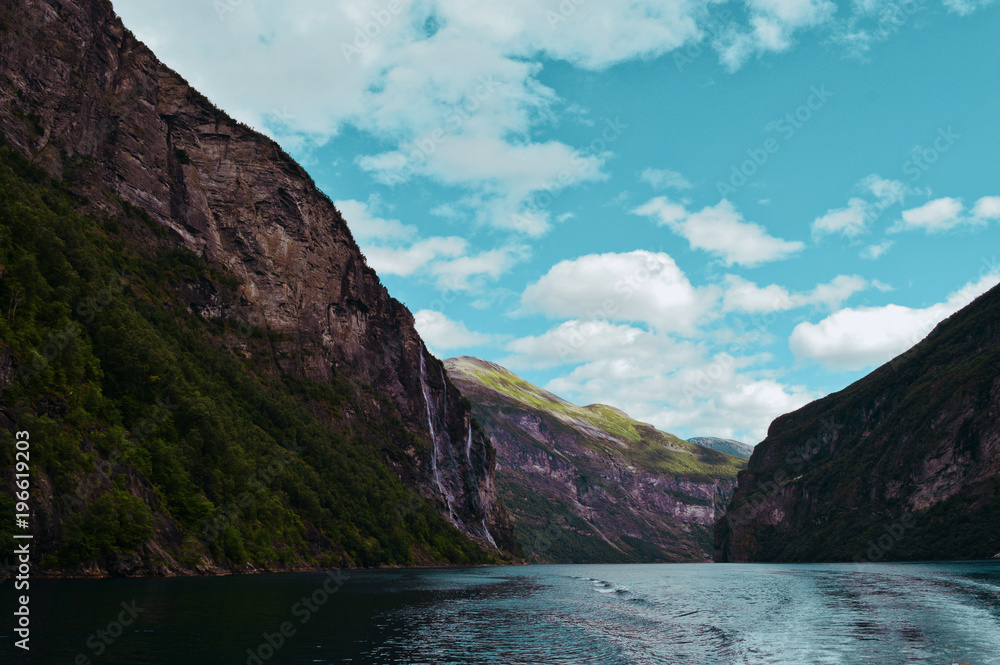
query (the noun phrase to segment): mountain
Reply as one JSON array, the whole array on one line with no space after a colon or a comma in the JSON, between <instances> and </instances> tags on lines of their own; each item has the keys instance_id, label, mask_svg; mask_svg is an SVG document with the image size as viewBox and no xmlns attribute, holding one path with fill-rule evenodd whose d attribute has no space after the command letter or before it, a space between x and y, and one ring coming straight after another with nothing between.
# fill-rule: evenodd
<instances>
[{"instance_id":1,"label":"mountain","mask_svg":"<svg viewBox=\"0 0 1000 665\"><path fill-rule=\"evenodd\" d=\"M497 477L503 499L510 510L516 535L528 559L539 562L617 562L704 561L712 559L712 528L735 488L735 476L746 461L688 442L633 419L618 409L602 405L576 406L528 382L500 366L477 358L465 357L445 360L449 376L471 403L475 419L498 452Z\"/></svg>"},{"instance_id":2,"label":"mountain","mask_svg":"<svg viewBox=\"0 0 1000 665\"><path fill-rule=\"evenodd\" d=\"M756 447L726 515L716 526L716 557L718 561L852 561L971 559L989 558L1000 553L1000 287L995 287L941 323L918 345L843 390L776 419L770 426L767 438Z\"/></svg>"},{"instance_id":3,"label":"mountain","mask_svg":"<svg viewBox=\"0 0 1000 665\"><path fill-rule=\"evenodd\" d=\"M731 455L745 459L749 459L754 447L735 440L710 437L690 437L687 441Z\"/></svg>"},{"instance_id":4,"label":"mountain","mask_svg":"<svg viewBox=\"0 0 1000 665\"><path fill-rule=\"evenodd\" d=\"M276 143L231 119L162 63L122 25L107 0L39 1L0 6L0 190L0 297L6 307L0 327L0 428L30 432L34 551L48 569L97 574L153 574L366 565L467 563L508 560L518 552L509 519L495 488L495 450L473 423L470 409L416 333L411 312L390 296L361 254L343 217L303 170ZM1 502L8 502L14 488L13 444L0 453Z\"/></svg>"}]
</instances>

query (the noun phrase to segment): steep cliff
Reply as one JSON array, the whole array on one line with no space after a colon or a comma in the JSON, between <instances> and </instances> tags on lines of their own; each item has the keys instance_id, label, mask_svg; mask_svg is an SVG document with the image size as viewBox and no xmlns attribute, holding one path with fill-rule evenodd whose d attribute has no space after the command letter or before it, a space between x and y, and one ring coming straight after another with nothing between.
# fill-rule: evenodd
<instances>
[{"instance_id":1,"label":"steep cliff","mask_svg":"<svg viewBox=\"0 0 1000 665\"><path fill-rule=\"evenodd\" d=\"M749 459L753 451L753 447L738 441L713 437L689 437L689 442L745 459Z\"/></svg>"},{"instance_id":2,"label":"steep cliff","mask_svg":"<svg viewBox=\"0 0 1000 665\"><path fill-rule=\"evenodd\" d=\"M1000 553L1000 287L996 287L937 326L921 343L847 388L774 420L764 441L756 447L726 515L716 526L717 561L775 561L961 559L988 558Z\"/></svg>"},{"instance_id":3,"label":"steep cliff","mask_svg":"<svg viewBox=\"0 0 1000 665\"><path fill-rule=\"evenodd\" d=\"M344 219L303 170L272 141L229 118L162 63L124 27L106 0L25 1L0 7L0 130L5 141L56 180L54 187L73 196L72 207L92 219L115 220L97 232L110 238L113 269L141 260L171 271L171 260L188 266L174 283L155 273L132 278L122 297L142 298L162 287L161 309L177 314L177 307L212 325L195 333L199 341L244 361L242 370L273 390L296 385L296 399L332 434L358 439L407 486L415 489L456 529L488 551L512 552L517 546L494 484L495 455L488 439L474 429L469 408L416 334L410 312L388 294L358 249ZM154 499L164 491L131 464L116 469L133 495L152 482L147 504L159 515L155 547L173 553L167 568L183 569L176 556L190 523L182 524ZM40 551L56 547L66 515L49 494L40 519L53 527L43 536ZM17 343L18 328L26 319L14 316L2 347L12 366L26 365L33 346ZM215 490L192 467L185 477L196 486L198 498L216 507L237 489ZM318 552L322 541L349 561L337 534L323 532L306 550ZM22 413L39 415L39 403L26 403L6 413L7 424L17 425ZM194 407L181 395L170 395L181 414ZM315 456L292 454L324 476ZM366 526L354 523L352 537L364 539ZM74 469L75 482L82 482L88 469ZM178 327L177 321L166 321L161 332ZM109 449L96 452L100 460L111 454ZM4 289L21 288L8 279ZM45 496L44 477L37 490Z\"/></svg>"},{"instance_id":4,"label":"steep cliff","mask_svg":"<svg viewBox=\"0 0 1000 665\"><path fill-rule=\"evenodd\" d=\"M735 489L735 474L746 464L743 460L683 441L606 405L576 406L527 382L502 367L479 359L465 357L445 360L449 375L473 406L475 418L498 451L498 481L524 552L531 560L543 562L616 562L703 561L711 559L711 528Z\"/></svg>"}]
</instances>

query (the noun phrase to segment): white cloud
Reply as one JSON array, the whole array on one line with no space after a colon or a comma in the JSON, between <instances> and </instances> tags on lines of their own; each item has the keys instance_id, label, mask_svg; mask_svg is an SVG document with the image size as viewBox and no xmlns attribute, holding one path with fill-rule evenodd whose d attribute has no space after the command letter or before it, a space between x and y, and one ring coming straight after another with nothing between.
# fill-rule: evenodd
<instances>
[{"instance_id":1,"label":"white cloud","mask_svg":"<svg viewBox=\"0 0 1000 665\"><path fill-rule=\"evenodd\" d=\"M868 202L856 197L850 199L847 207L828 211L826 214L814 220L811 227L813 236L819 238L825 235L838 233L852 239L868 231L866 216L868 208Z\"/></svg>"},{"instance_id":2,"label":"white cloud","mask_svg":"<svg viewBox=\"0 0 1000 665\"><path fill-rule=\"evenodd\" d=\"M377 209L378 199L373 195L367 203L354 200L341 200L335 201L335 205L345 219L356 241L360 244L368 243L374 241L384 241L407 240L416 236L417 228L411 225L406 225L395 219L384 219L373 212Z\"/></svg>"},{"instance_id":3,"label":"white cloud","mask_svg":"<svg viewBox=\"0 0 1000 665\"><path fill-rule=\"evenodd\" d=\"M886 240L879 243L870 245L864 248L860 254L860 257L869 260L876 260L886 253L894 243L890 240Z\"/></svg>"},{"instance_id":4,"label":"white cloud","mask_svg":"<svg viewBox=\"0 0 1000 665\"><path fill-rule=\"evenodd\" d=\"M780 52L791 47L793 34L799 30L820 25L828 21L836 10L836 5L828 0L745 0L749 16L749 27L732 24L716 38L714 46L719 53L721 61L732 71L742 66L753 53Z\"/></svg>"},{"instance_id":5,"label":"white cloud","mask_svg":"<svg viewBox=\"0 0 1000 665\"><path fill-rule=\"evenodd\" d=\"M640 175L640 180L649 184L655 189L690 189L694 186L679 172L667 169L661 169L647 168L642 171Z\"/></svg>"},{"instance_id":6,"label":"white cloud","mask_svg":"<svg viewBox=\"0 0 1000 665\"><path fill-rule=\"evenodd\" d=\"M656 57L696 39L699 35L696 21L707 3L697 2L661 2L654 0L629 0L613 5L589 3L554 4L542 7L532 0L513 0L501 6L478 2L471 3L461 0L438 2L438 11L459 30L475 36L505 51L516 53L543 53L551 58L568 62L587 69L602 69L627 60Z\"/></svg>"},{"instance_id":7,"label":"white cloud","mask_svg":"<svg viewBox=\"0 0 1000 665\"><path fill-rule=\"evenodd\" d=\"M585 69L601 70L623 62L653 58L710 38L724 63L735 69L753 54L787 49L795 33L830 21L834 4L828 0L747 0L748 23L729 22L727 31L717 32L716 0L627 0L619 3L571 2L541 6L533 0L512 0L501 7L483 2L435 0L398 4L393 12L384 0L358 0L348 3L302 0L273 3L185 0L168 3L117 0L114 7L138 36L156 47L157 54L237 119L280 138L284 146L305 154L352 126L386 143L385 151L361 156L357 163L382 183L424 177L458 189L456 197L485 207L465 206L481 222L520 233L543 234L550 224L547 210L532 210L532 224L511 218L532 208L530 201L556 183L561 188L604 178L605 149L592 149L605 132L600 119L594 119L594 143L581 147L537 139L537 128L566 112L579 116L579 108L540 81L540 71L547 58Z\"/></svg>"},{"instance_id":8,"label":"white cloud","mask_svg":"<svg viewBox=\"0 0 1000 665\"><path fill-rule=\"evenodd\" d=\"M499 362L513 369L547 367L571 364L577 366L544 386L556 394L581 404L602 403L621 408L632 416L668 431L685 431L690 435L707 432L755 443L763 438L772 418L799 407L818 396L799 386L787 386L751 368L762 358L733 356L726 352L712 353L701 343L676 339L666 334L608 322L571 320L563 323L541 335L517 339L507 345L508 356Z\"/></svg>"},{"instance_id":9,"label":"white cloud","mask_svg":"<svg viewBox=\"0 0 1000 665\"><path fill-rule=\"evenodd\" d=\"M919 207L902 211L902 220L897 221L889 230L890 234L907 230L922 230L928 233L940 233L964 224L979 225L985 223L983 219L964 215L964 206L960 200L948 197L944 197L932 200ZM988 212L990 207L988 202L983 207Z\"/></svg>"},{"instance_id":10,"label":"white cloud","mask_svg":"<svg viewBox=\"0 0 1000 665\"><path fill-rule=\"evenodd\" d=\"M992 4L993 0L943 0L943 4L951 11L961 16L965 16L973 12L977 9Z\"/></svg>"},{"instance_id":11,"label":"white cloud","mask_svg":"<svg viewBox=\"0 0 1000 665\"><path fill-rule=\"evenodd\" d=\"M457 189L458 204L476 221L517 233L538 235L550 228L549 210L532 206L532 199L545 192L603 178L605 152L613 141L601 119L596 119L592 141L578 148L559 142L534 139L536 128L570 106L538 79L544 57L599 70L629 60L654 57L701 38L697 22L710 0L671 2L632 0L611 6L601 3L554 5L549 11L530 0L513 0L499 7L487 3L440 0L400 4L392 11L384 0L359 0L349 3L297 0L280 3L178 1L168 5L122 0L115 5L131 29L157 47L157 53L220 106L248 124L280 138L284 145L306 151L352 126L385 142L387 150L358 157L357 163L381 183L397 183L421 176Z\"/></svg>"},{"instance_id":12,"label":"white cloud","mask_svg":"<svg viewBox=\"0 0 1000 665\"><path fill-rule=\"evenodd\" d=\"M530 250L526 245L512 244L475 253L470 248L468 241L458 236L440 236L420 238L415 227L403 224L396 219L384 219L375 212L381 204L377 197L373 197L367 202L352 200L337 201L336 205L345 218L370 266L382 275L414 276L419 275L432 279L439 288L459 292L477 291L487 282L497 280L515 265L528 257Z\"/></svg>"},{"instance_id":13,"label":"white cloud","mask_svg":"<svg viewBox=\"0 0 1000 665\"><path fill-rule=\"evenodd\" d=\"M974 299L1000 282L1000 278L995 269L953 293L943 302L923 308L913 308L893 304L877 307L845 308L816 323L804 322L795 327L789 339L791 350L799 359L811 359L833 370L856 370L887 361L905 351L924 338L938 323L967 305Z\"/></svg>"},{"instance_id":14,"label":"white cloud","mask_svg":"<svg viewBox=\"0 0 1000 665\"><path fill-rule=\"evenodd\" d=\"M839 234L851 239L868 233L870 224L881 215L886 208L903 201L910 188L903 182L884 178L876 174L870 174L856 184L854 188L866 197L874 196L874 201L858 196L850 198L847 207L829 210L823 215L816 218L812 224L812 234L815 239L819 239L826 235Z\"/></svg>"},{"instance_id":15,"label":"white cloud","mask_svg":"<svg viewBox=\"0 0 1000 665\"><path fill-rule=\"evenodd\" d=\"M832 41L845 47L849 55L864 59L874 45L887 41L904 29L914 27L914 21L925 11L935 9L925 2L899 2L899 0L854 0L851 4L852 11L843 19L835 19L831 22L832 32ZM978 4L985 5L993 0L943 0L944 5L951 8L962 7L974 8Z\"/></svg>"},{"instance_id":16,"label":"white cloud","mask_svg":"<svg viewBox=\"0 0 1000 665\"><path fill-rule=\"evenodd\" d=\"M831 309L838 307L852 295L869 287L869 282L860 276L839 275L827 283L818 285L808 292L790 292L785 288L774 284L763 287L736 275L726 275L726 288L722 307L724 311L738 311L750 313L777 312L812 305L818 305Z\"/></svg>"},{"instance_id":17,"label":"white cloud","mask_svg":"<svg viewBox=\"0 0 1000 665\"><path fill-rule=\"evenodd\" d=\"M475 290L484 279L495 281L517 264L527 258L531 249L522 245L513 245L489 250L473 255L440 261L431 266L429 272L436 277L438 285L457 291Z\"/></svg>"},{"instance_id":18,"label":"white cloud","mask_svg":"<svg viewBox=\"0 0 1000 665\"><path fill-rule=\"evenodd\" d=\"M876 197L878 203L883 208L887 207L892 204L902 202L906 194L910 192L910 188L904 183L900 181L883 178L877 174L870 174L859 183L859 186L867 190Z\"/></svg>"},{"instance_id":19,"label":"white cloud","mask_svg":"<svg viewBox=\"0 0 1000 665\"><path fill-rule=\"evenodd\" d=\"M996 196L987 196L979 199L974 206L972 214L976 218L984 220L995 220L1000 219L1000 197Z\"/></svg>"},{"instance_id":20,"label":"white cloud","mask_svg":"<svg viewBox=\"0 0 1000 665\"><path fill-rule=\"evenodd\" d=\"M513 144L496 136L445 135L441 142L435 145L432 153L426 154L418 147L408 147L376 155L361 156L357 161L359 165L385 184L395 184L416 175L424 176L445 184L466 188L471 193L453 204L453 210L461 210L479 223L536 237L545 234L551 227L550 213L547 205L540 205L552 192L584 182L600 180L607 176L601 171L606 156L582 152L558 142ZM489 132L497 129L495 124L489 126Z\"/></svg>"},{"instance_id":21,"label":"white cloud","mask_svg":"<svg viewBox=\"0 0 1000 665\"><path fill-rule=\"evenodd\" d=\"M793 307L791 295L787 289L781 286L773 284L763 288L754 283L736 275L727 275L725 279L725 292L722 305L723 311L737 311L754 313L759 312L766 312L787 311Z\"/></svg>"},{"instance_id":22,"label":"white cloud","mask_svg":"<svg viewBox=\"0 0 1000 665\"><path fill-rule=\"evenodd\" d=\"M549 210L531 204L545 192L605 178L606 148L595 150L605 131L596 118L592 143L580 147L538 139L537 128L567 112L579 117L578 107L541 82L540 73L546 60L561 61L582 69L603 70L620 63L656 57L709 39L729 68L736 69L752 55L788 49L796 32L831 22L834 4L828 0L747 0L747 22L730 21L726 30L717 32L716 0L626 0L615 3L569 1L542 6L533 0L511 0L501 5L460 0L430 0L399 4L376 0L331 3L323 0L289 0L280 3L192 0L158 3L139 0L116 0L115 8L139 37L156 47L157 54L234 117L277 138L300 157L351 127L374 136L387 146L382 152L359 156L357 163L380 182L395 182L424 177L458 190L450 193L475 221L516 233L540 236L551 226ZM948 0L957 12L979 5L975 0Z\"/></svg>"},{"instance_id":23,"label":"white cloud","mask_svg":"<svg viewBox=\"0 0 1000 665\"><path fill-rule=\"evenodd\" d=\"M526 288L522 296L524 310L544 313L553 317L601 319L620 321L644 322L658 330L694 334L698 323L710 310L718 298L717 289L710 287L695 288L668 254L639 250L628 253L588 255L558 263L537 281Z\"/></svg>"},{"instance_id":24,"label":"white cloud","mask_svg":"<svg viewBox=\"0 0 1000 665\"><path fill-rule=\"evenodd\" d=\"M829 283L817 285L814 289L807 293L801 294L793 294L793 301L805 305L812 305L817 304L832 309L838 307L852 295L868 288L870 282L857 275L839 275Z\"/></svg>"},{"instance_id":25,"label":"white cloud","mask_svg":"<svg viewBox=\"0 0 1000 665\"><path fill-rule=\"evenodd\" d=\"M898 230L905 228L913 228L926 230L931 232L945 230L960 223L959 216L964 208L961 202L953 198L946 197L930 201L920 207L903 211L902 216L902 225Z\"/></svg>"},{"instance_id":26,"label":"white cloud","mask_svg":"<svg viewBox=\"0 0 1000 665\"><path fill-rule=\"evenodd\" d=\"M587 320L573 319L562 323L540 335L522 337L507 344L506 349L511 355L502 362L513 367L548 367L593 362L612 357L627 357L639 361L655 360L680 365L696 360L700 354L695 344L687 341L679 341L662 333L650 332L634 326L612 323L606 320Z\"/></svg>"},{"instance_id":27,"label":"white cloud","mask_svg":"<svg viewBox=\"0 0 1000 665\"><path fill-rule=\"evenodd\" d=\"M428 238L403 247L389 247L373 245L362 245L361 248L370 266L382 275L409 276L420 270L427 268L435 259L461 257L467 250L467 243L463 238L452 236Z\"/></svg>"},{"instance_id":28,"label":"white cloud","mask_svg":"<svg viewBox=\"0 0 1000 665\"><path fill-rule=\"evenodd\" d=\"M470 331L463 322L451 320L443 313L431 310L420 310L414 314L415 326L421 337L433 352L478 346L492 343L495 338L491 335Z\"/></svg>"},{"instance_id":29,"label":"white cloud","mask_svg":"<svg viewBox=\"0 0 1000 665\"><path fill-rule=\"evenodd\" d=\"M724 199L714 206L708 206L695 213L689 213L683 205L671 201L665 197L656 197L631 212L635 214L656 218L659 224L667 227L688 240L692 248L704 250L720 257L728 265L752 266L788 257L804 248L804 243L797 241L788 241L770 236L762 225L746 221L729 201Z\"/></svg>"}]
</instances>

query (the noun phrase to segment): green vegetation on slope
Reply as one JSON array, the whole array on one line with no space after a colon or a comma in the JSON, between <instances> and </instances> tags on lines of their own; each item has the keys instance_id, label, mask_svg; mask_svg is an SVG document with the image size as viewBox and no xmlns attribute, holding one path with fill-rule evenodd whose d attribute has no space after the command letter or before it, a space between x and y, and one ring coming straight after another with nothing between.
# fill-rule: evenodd
<instances>
[{"instance_id":1,"label":"green vegetation on slope","mask_svg":"<svg viewBox=\"0 0 1000 665\"><path fill-rule=\"evenodd\" d=\"M640 469L654 474L683 476L692 480L709 481L718 478L734 478L745 465L740 459L684 440L634 419L616 408L604 405L577 406L535 386L500 366L475 358L463 357L450 360L454 369L488 389L477 395L477 403L499 407L515 405L549 414L560 421L568 432L591 434L584 439L584 444L595 451L620 456Z\"/></svg>"},{"instance_id":2,"label":"green vegetation on slope","mask_svg":"<svg viewBox=\"0 0 1000 665\"><path fill-rule=\"evenodd\" d=\"M474 415L491 437L498 452L498 485L511 516L516 536L529 560L548 562L599 563L702 561L712 552L712 526L690 517L701 509L713 514L713 494L720 480L727 489L721 490L723 502L746 461L685 441L632 418L616 408L604 405L576 406L528 382L500 366L477 358L465 357L444 361L453 380L472 404Z\"/></svg>"},{"instance_id":3,"label":"green vegetation on slope","mask_svg":"<svg viewBox=\"0 0 1000 665\"><path fill-rule=\"evenodd\" d=\"M13 379L0 396L0 422L8 425L0 452L0 468L13 468L12 429L30 431L36 494L43 478L51 484L58 541L39 543L51 567L106 560L137 549L155 533L162 544L176 538L182 564L197 565L207 549L222 565L359 565L486 562L493 560L402 484L381 460L383 452L413 440L398 422L369 423L367 431L349 430L343 415L363 387L302 381L260 366L252 357L266 357L274 334L266 329L239 329L230 322L193 314L182 296L186 289L209 283L215 289L235 289L236 279L212 269L138 210L122 204L126 221L79 216L68 194L8 146L0 146L0 332L0 370L8 360ZM0 541L10 541L10 520L0 521ZM8 491L0 508L8 509Z\"/></svg>"}]
</instances>

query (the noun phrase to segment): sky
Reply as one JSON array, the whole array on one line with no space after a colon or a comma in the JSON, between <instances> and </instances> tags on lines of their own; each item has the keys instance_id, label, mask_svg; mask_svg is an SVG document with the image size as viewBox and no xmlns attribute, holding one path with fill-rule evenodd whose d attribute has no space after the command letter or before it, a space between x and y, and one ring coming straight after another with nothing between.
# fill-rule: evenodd
<instances>
[{"instance_id":1,"label":"sky","mask_svg":"<svg viewBox=\"0 0 1000 665\"><path fill-rule=\"evenodd\" d=\"M408 306L429 349L441 358L467 354L494 361L576 404L607 403L679 436L716 436L758 443L775 417L845 387L924 338L936 324L1000 281L996 252L1000 231L1000 4L991 0L746 0L742 3L713 0L512 0L503 3L450 0L173 0L115 0L115 7L128 27L169 65L232 116L276 139L301 164L342 212L363 252L392 295Z\"/></svg>"}]
</instances>

